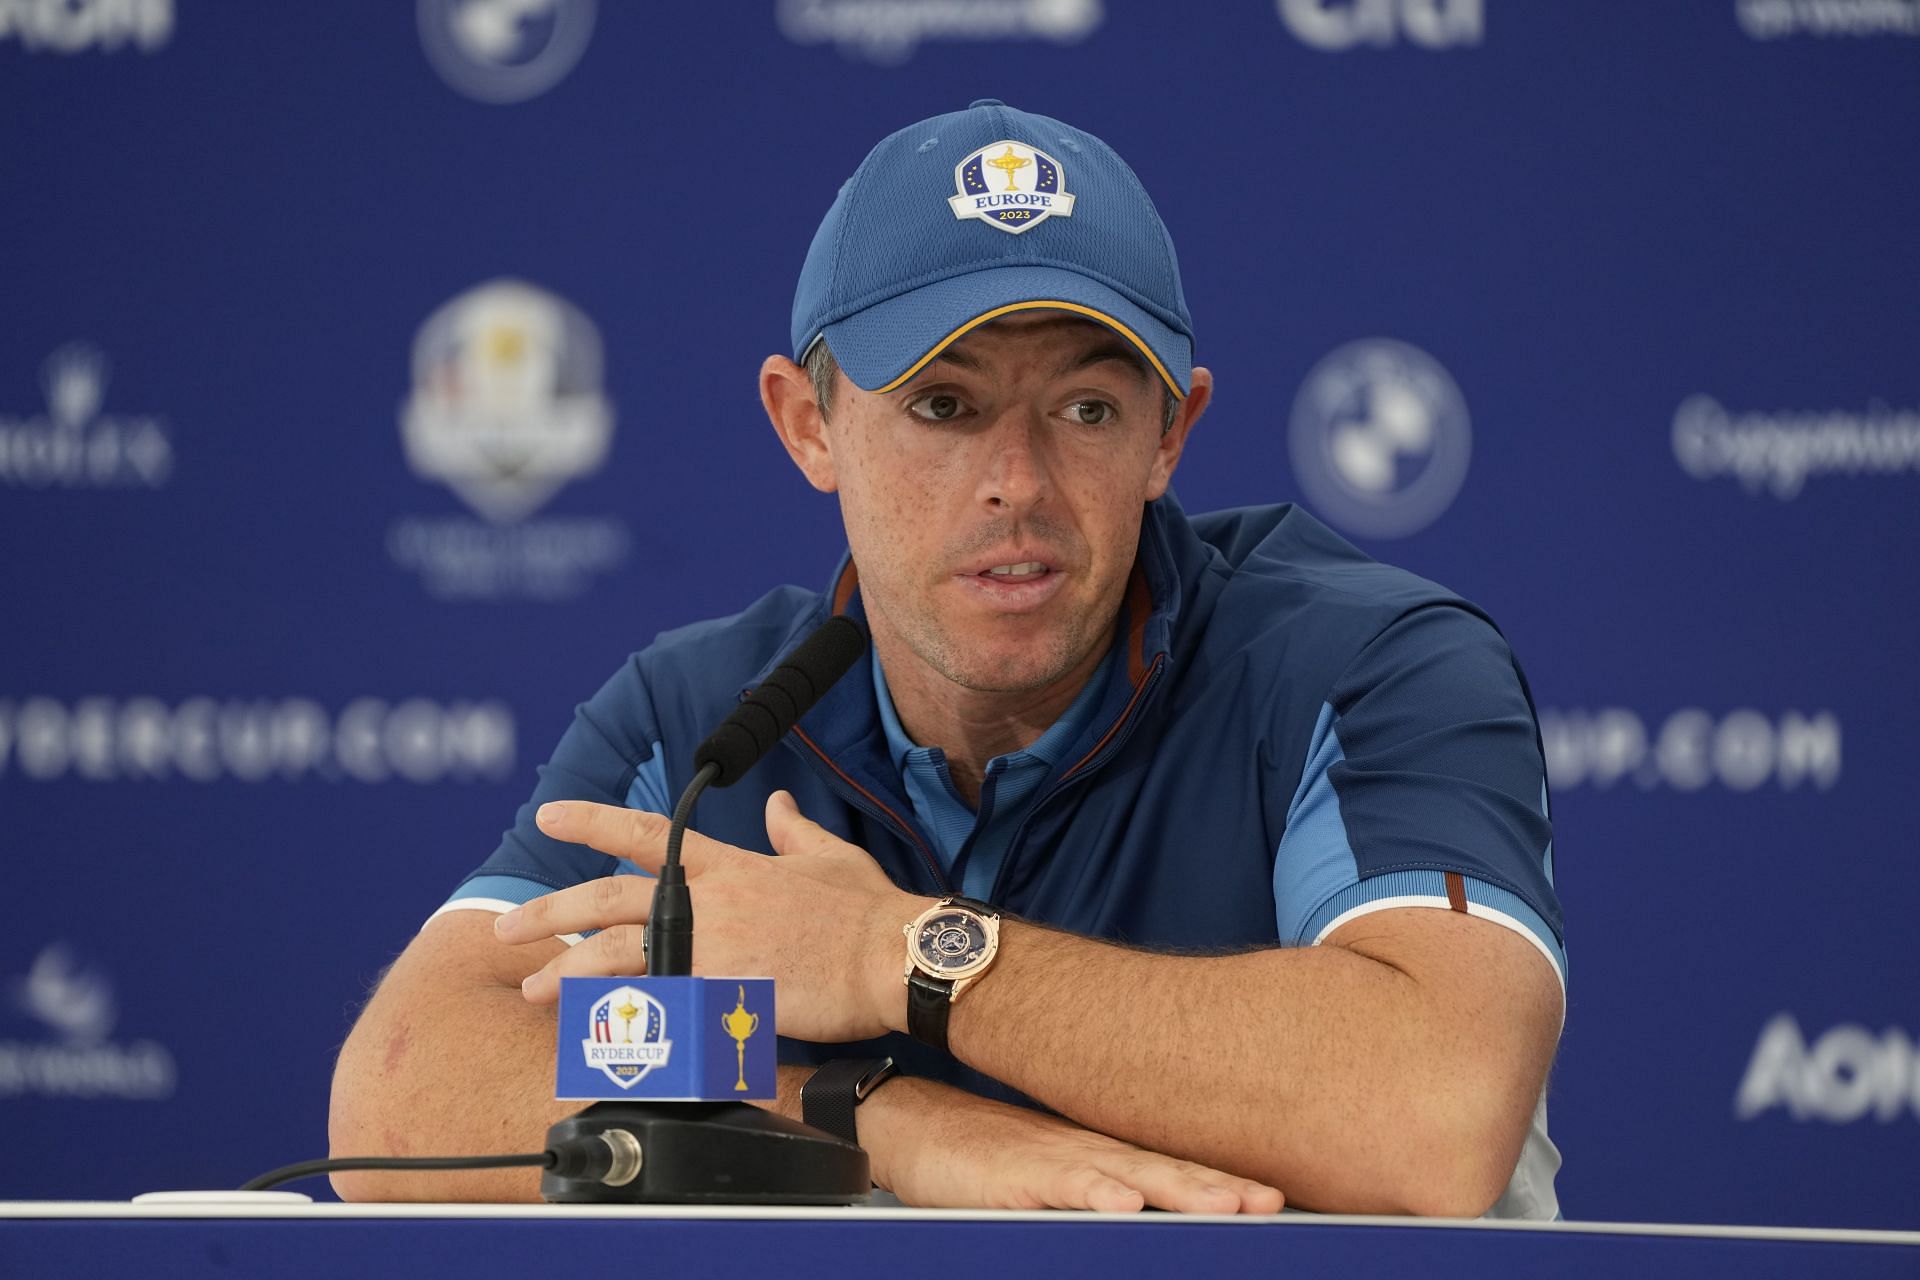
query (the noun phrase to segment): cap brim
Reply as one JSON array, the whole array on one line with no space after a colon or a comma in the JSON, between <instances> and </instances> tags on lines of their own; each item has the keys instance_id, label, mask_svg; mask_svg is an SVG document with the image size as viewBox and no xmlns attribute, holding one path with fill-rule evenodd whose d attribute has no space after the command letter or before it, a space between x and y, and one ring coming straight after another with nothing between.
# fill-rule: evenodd
<instances>
[{"instance_id":1,"label":"cap brim","mask_svg":"<svg viewBox=\"0 0 1920 1280\"><path fill-rule=\"evenodd\" d=\"M837 363L855 385L873 393L891 391L907 382L944 349L975 328L1006 315L1032 310L1060 310L1082 315L1115 331L1131 343L1176 396L1184 398L1191 386L1192 341L1115 290L1091 278L1063 268L1024 265L988 269L940 280L874 305L821 330Z\"/></svg>"}]
</instances>

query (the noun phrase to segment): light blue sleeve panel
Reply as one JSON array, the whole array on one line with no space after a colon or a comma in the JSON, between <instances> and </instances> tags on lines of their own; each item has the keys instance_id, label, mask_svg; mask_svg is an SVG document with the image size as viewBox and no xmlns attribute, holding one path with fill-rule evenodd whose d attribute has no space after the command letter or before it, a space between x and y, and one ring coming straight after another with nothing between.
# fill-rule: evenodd
<instances>
[{"instance_id":1,"label":"light blue sleeve panel","mask_svg":"<svg viewBox=\"0 0 1920 1280\"><path fill-rule=\"evenodd\" d=\"M628 808L670 816L673 808L673 800L667 793L668 788L663 743L653 742L649 757L637 767L625 799Z\"/></svg>"},{"instance_id":2,"label":"light blue sleeve panel","mask_svg":"<svg viewBox=\"0 0 1920 1280\"><path fill-rule=\"evenodd\" d=\"M1285 828L1274 862L1274 888L1279 936L1291 945L1313 942L1307 926L1318 906L1360 879L1329 774L1330 767L1345 757L1334 727L1335 713L1331 705L1323 705L1315 724L1301 779L1289 806Z\"/></svg>"},{"instance_id":3,"label":"light blue sleeve panel","mask_svg":"<svg viewBox=\"0 0 1920 1280\"><path fill-rule=\"evenodd\" d=\"M652 745L651 755L638 766L626 797L626 807L671 817L674 806L673 800L668 794L663 744L657 742ZM651 874L623 859L617 862L614 874L633 874L651 878Z\"/></svg>"}]
</instances>

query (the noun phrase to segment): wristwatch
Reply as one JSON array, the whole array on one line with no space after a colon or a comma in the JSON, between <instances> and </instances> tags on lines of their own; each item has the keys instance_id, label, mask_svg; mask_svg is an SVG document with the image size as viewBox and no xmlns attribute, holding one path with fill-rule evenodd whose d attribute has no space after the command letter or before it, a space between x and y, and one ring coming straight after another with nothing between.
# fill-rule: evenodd
<instances>
[{"instance_id":1,"label":"wristwatch","mask_svg":"<svg viewBox=\"0 0 1920 1280\"><path fill-rule=\"evenodd\" d=\"M804 1123L833 1135L850 1144L858 1145L855 1110L880 1085L898 1074L894 1060L890 1057L877 1059L845 1059L830 1061L811 1073L801 1089L801 1103Z\"/></svg>"},{"instance_id":2,"label":"wristwatch","mask_svg":"<svg viewBox=\"0 0 1920 1280\"><path fill-rule=\"evenodd\" d=\"M903 927L907 946L903 979L908 989L907 1021L909 1033L917 1040L944 1051L948 1048L948 1020L951 1004L985 973L997 954L1000 915L991 905L960 897L945 897Z\"/></svg>"}]
</instances>

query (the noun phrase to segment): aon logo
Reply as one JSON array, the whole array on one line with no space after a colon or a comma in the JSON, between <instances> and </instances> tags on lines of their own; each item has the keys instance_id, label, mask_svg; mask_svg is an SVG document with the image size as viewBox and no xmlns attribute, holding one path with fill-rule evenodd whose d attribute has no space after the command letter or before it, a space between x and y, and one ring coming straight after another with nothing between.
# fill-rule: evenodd
<instances>
[{"instance_id":1,"label":"aon logo","mask_svg":"<svg viewBox=\"0 0 1920 1280\"><path fill-rule=\"evenodd\" d=\"M1877 1035L1860 1026L1842 1025L1830 1029L1808 1047L1792 1014L1777 1014L1762 1031L1735 1100L1736 1115L1746 1120L1781 1106L1796 1120L1817 1119L1843 1125L1871 1114L1880 1122L1890 1122L1906 1111L1920 1118L1920 1055L1909 1035L1895 1027Z\"/></svg>"}]
</instances>

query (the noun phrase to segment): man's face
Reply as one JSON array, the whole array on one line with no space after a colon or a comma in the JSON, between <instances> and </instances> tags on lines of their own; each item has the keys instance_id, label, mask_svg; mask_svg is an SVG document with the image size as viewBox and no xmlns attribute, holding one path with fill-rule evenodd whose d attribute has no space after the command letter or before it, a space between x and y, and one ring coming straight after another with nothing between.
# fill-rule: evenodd
<instances>
[{"instance_id":1,"label":"man's face","mask_svg":"<svg viewBox=\"0 0 1920 1280\"><path fill-rule=\"evenodd\" d=\"M828 456L825 476L808 473L818 487L836 489L871 626L890 661L899 661L897 640L932 673L968 690L1003 693L1036 691L1088 667L1107 644L1135 556L1143 504L1164 493L1198 403L1163 434L1163 386L1124 340L1101 325L1059 312L1032 312L982 326L946 350L901 389L883 394L860 391L841 376L822 435Z\"/></svg>"}]
</instances>

